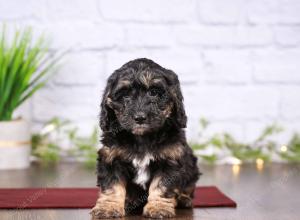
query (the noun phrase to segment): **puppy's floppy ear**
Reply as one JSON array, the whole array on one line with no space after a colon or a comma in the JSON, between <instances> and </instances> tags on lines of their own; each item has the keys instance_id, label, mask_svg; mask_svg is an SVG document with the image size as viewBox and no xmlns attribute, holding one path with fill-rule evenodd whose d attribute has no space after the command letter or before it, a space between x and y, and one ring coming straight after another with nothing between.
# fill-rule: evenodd
<instances>
[{"instance_id":1,"label":"puppy's floppy ear","mask_svg":"<svg viewBox=\"0 0 300 220\"><path fill-rule=\"evenodd\" d=\"M109 78L105 89L103 95L101 103L100 120L100 128L101 128L103 132L110 131L111 131L114 129L113 127L117 120L115 114L113 110L109 105L109 104L111 101L111 99L109 97L111 94L112 89L117 80L116 75L117 74L112 74Z\"/></svg>"},{"instance_id":2,"label":"puppy's floppy ear","mask_svg":"<svg viewBox=\"0 0 300 220\"><path fill-rule=\"evenodd\" d=\"M187 119L184 107L183 100L182 91L181 93L180 84L178 78L178 77L173 71L169 70L168 69L164 75L166 76L169 85L171 97L174 103L174 105L173 110L171 115L173 118L173 119L180 128L184 128L186 127Z\"/></svg>"}]
</instances>

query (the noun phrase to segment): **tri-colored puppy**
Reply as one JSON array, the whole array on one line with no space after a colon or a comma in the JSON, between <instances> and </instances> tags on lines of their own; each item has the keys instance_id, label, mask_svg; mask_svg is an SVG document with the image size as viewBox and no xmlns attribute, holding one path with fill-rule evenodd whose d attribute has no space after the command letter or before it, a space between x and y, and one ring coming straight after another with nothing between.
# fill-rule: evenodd
<instances>
[{"instance_id":1,"label":"tri-colored puppy","mask_svg":"<svg viewBox=\"0 0 300 220\"><path fill-rule=\"evenodd\" d=\"M177 75L172 71L164 68L150 60L144 58L130 61L117 70L109 77L101 105L100 126L103 132L102 139L103 146L99 151L97 170L98 174L98 185L101 189L101 195L91 213L94 219L120 217L143 208L143 214L146 217L156 218L175 217L175 207L192 208L191 200L196 182L200 174L197 167L197 159L188 145L185 138L186 116L183 104L183 99Z\"/></svg>"}]
</instances>

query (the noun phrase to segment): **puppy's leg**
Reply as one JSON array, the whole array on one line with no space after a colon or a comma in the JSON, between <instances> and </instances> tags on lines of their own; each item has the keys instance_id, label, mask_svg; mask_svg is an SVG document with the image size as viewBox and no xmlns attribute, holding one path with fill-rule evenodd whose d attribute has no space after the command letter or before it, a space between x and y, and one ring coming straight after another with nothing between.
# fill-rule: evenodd
<instances>
[{"instance_id":1,"label":"puppy's leg","mask_svg":"<svg viewBox=\"0 0 300 220\"><path fill-rule=\"evenodd\" d=\"M121 217L125 215L125 207L126 187L127 181L123 176L124 170L122 170L122 165L120 161L114 161L119 151L114 151L106 147L102 147L98 152L98 163L97 167L98 173L97 177L98 179L98 184L101 188L101 194L97 201L95 206L92 210L91 213L94 219L106 218Z\"/></svg>"},{"instance_id":2,"label":"puppy's leg","mask_svg":"<svg viewBox=\"0 0 300 220\"><path fill-rule=\"evenodd\" d=\"M192 202L193 193L195 188L194 184L193 186L188 187L178 194L177 201L177 208L191 208L193 207Z\"/></svg>"},{"instance_id":3,"label":"puppy's leg","mask_svg":"<svg viewBox=\"0 0 300 220\"><path fill-rule=\"evenodd\" d=\"M143 210L143 214L145 217L154 218L161 218L174 217L175 215L175 211L176 201L175 196L170 197L168 198L165 196L166 192L166 187L161 184L161 178L159 177L155 177L152 181L149 188L149 192L148 201L146 205Z\"/></svg>"},{"instance_id":4,"label":"puppy's leg","mask_svg":"<svg viewBox=\"0 0 300 220\"><path fill-rule=\"evenodd\" d=\"M126 192L125 185L123 182L119 182L114 184L110 187L101 192L101 194L91 212L93 219L110 218L124 217L125 213L125 202Z\"/></svg>"}]
</instances>

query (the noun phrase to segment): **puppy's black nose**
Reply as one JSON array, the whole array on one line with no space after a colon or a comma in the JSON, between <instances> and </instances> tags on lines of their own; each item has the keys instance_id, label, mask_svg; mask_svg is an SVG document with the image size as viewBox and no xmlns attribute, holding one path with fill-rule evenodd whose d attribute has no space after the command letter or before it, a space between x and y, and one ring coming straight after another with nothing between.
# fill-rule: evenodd
<instances>
[{"instance_id":1,"label":"puppy's black nose","mask_svg":"<svg viewBox=\"0 0 300 220\"><path fill-rule=\"evenodd\" d=\"M143 124L145 122L146 118L146 114L142 112L140 112L136 113L136 115L134 116L134 120L135 120L137 124Z\"/></svg>"}]
</instances>

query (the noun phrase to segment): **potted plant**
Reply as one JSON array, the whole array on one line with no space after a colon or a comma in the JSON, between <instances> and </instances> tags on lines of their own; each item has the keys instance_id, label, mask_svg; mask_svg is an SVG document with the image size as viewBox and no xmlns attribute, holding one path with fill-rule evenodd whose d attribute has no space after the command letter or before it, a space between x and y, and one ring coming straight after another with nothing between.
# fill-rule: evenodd
<instances>
[{"instance_id":1,"label":"potted plant","mask_svg":"<svg viewBox=\"0 0 300 220\"><path fill-rule=\"evenodd\" d=\"M34 94L38 90L45 85L46 81L53 72L55 65L60 57L51 55L47 46L45 39L41 36L37 40L33 40L31 28L26 28L13 34L12 38L8 39L8 34L4 25L0 38L0 169L18 169L28 167L30 163L29 159L31 146L30 142L31 138L29 125L27 121L21 118L15 118L14 111Z\"/></svg>"}]
</instances>

